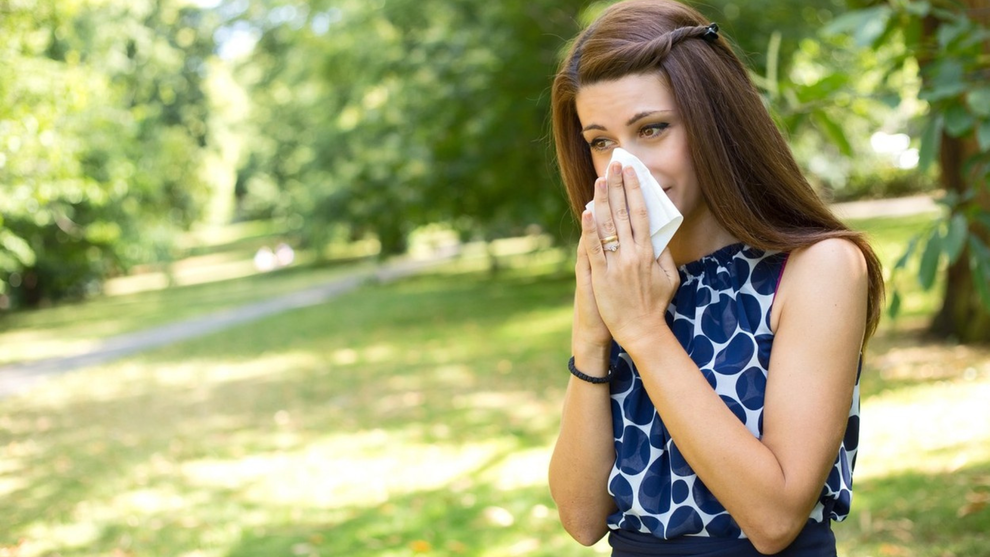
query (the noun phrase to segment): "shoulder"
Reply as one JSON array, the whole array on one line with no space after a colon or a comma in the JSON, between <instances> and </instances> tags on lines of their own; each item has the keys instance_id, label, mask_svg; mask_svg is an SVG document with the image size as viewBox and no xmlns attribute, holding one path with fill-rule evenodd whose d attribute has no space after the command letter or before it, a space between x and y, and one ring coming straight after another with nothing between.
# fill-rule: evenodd
<instances>
[{"instance_id":1,"label":"shoulder","mask_svg":"<svg viewBox=\"0 0 990 557\"><path fill-rule=\"evenodd\" d=\"M791 252L785 267L775 299L772 318L774 324L784 312L799 311L807 316L835 310L846 312L859 318L859 314L865 311L868 293L869 273L865 256L858 246L850 240L841 238L830 238Z\"/></svg>"},{"instance_id":2,"label":"shoulder","mask_svg":"<svg viewBox=\"0 0 990 557\"><path fill-rule=\"evenodd\" d=\"M844 238L830 238L818 242L807 247L796 250L791 253L788 260L787 269L794 275L802 276L809 275L820 280L827 278L843 278L852 280L859 278L866 281L868 270L865 256L858 246L852 241Z\"/></svg>"}]
</instances>

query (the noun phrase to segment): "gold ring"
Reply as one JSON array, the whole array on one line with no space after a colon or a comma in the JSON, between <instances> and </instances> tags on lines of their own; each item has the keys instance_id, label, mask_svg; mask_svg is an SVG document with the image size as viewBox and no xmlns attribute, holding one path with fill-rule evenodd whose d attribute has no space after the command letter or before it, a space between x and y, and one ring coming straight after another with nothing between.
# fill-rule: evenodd
<instances>
[{"instance_id":1,"label":"gold ring","mask_svg":"<svg viewBox=\"0 0 990 557\"><path fill-rule=\"evenodd\" d=\"M602 245L609 244L615 242L617 243L618 239L618 235L614 235L606 237L605 239L601 239L601 243ZM615 250L610 250L613 251Z\"/></svg>"}]
</instances>

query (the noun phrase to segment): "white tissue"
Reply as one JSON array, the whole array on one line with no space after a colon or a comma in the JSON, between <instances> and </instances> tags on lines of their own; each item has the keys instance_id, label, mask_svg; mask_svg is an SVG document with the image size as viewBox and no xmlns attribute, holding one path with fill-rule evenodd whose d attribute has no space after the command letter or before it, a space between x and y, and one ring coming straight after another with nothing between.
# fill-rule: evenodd
<instances>
[{"instance_id":1,"label":"white tissue","mask_svg":"<svg viewBox=\"0 0 990 557\"><path fill-rule=\"evenodd\" d=\"M640 184L649 216L651 241L654 249L654 256L658 257L665 248L682 222L683 217L667 196L656 180L642 162L632 154L620 148L615 148L609 166L616 161L620 162L624 168L628 166L633 167ZM594 211L594 200L585 205L588 210Z\"/></svg>"}]
</instances>

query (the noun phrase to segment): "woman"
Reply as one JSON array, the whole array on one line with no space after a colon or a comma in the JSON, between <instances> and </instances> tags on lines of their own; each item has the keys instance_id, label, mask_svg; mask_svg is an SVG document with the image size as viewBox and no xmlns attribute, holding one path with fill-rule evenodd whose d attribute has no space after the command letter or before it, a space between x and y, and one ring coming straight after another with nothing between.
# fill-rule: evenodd
<instances>
[{"instance_id":1,"label":"woman","mask_svg":"<svg viewBox=\"0 0 990 557\"><path fill-rule=\"evenodd\" d=\"M858 376L862 348L877 326L884 291L879 262L866 241L835 218L806 182L743 67L716 27L693 10L670 0L629 0L611 6L577 38L554 81L552 95L554 136L562 175L583 231L578 248L571 370L559 436L550 464L550 486L565 529L579 542L591 546L608 533L614 555L836 555L830 522L848 516L858 433ZM634 172L608 163L616 147L629 151L643 162L685 219L661 257L654 259L642 193ZM593 198L594 214L583 208Z\"/></svg>"}]
</instances>

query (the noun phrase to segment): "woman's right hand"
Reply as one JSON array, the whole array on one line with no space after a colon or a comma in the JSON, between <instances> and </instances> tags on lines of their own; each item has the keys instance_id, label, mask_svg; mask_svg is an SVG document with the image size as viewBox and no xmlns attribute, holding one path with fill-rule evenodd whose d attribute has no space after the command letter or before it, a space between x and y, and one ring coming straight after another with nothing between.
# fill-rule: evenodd
<instances>
[{"instance_id":1,"label":"woman's right hand","mask_svg":"<svg viewBox=\"0 0 990 557\"><path fill-rule=\"evenodd\" d=\"M612 337L600 315L592 286L592 278L590 261L584 245L583 236L577 247L577 262L575 267L576 287L574 308L574 320L572 334L572 354L579 351L590 350L596 352L603 351L607 354L610 348Z\"/></svg>"}]
</instances>

